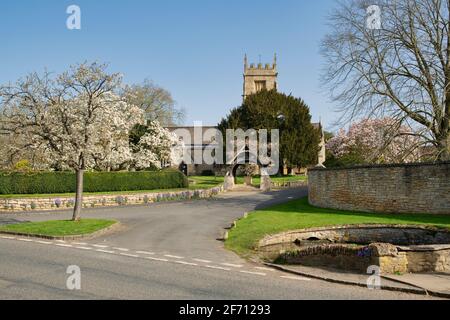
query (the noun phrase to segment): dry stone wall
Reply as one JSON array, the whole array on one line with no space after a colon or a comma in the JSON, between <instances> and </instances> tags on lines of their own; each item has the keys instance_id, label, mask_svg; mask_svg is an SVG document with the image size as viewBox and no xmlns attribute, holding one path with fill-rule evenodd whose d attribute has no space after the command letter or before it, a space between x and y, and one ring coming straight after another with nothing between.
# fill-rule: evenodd
<instances>
[{"instance_id":1,"label":"dry stone wall","mask_svg":"<svg viewBox=\"0 0 450 320\"><path fill-rule=\"evenodd\" d=\"M319 207L346 210L388 213L417 213L440 214L450 214L450 161L436 164L409 164L368 166L334 169L326 169L316 168L309 171L308 182L310 204Z\"/></svg>"},{"instance_id":2,"label":"dry stone wall","mask_svg":"<svg viewBox=\"0 0 450 320\"><path fill-rule=\"evenodd\" d=\"M183 200L209 198L224 191L223 185L214 188L203 190L192 190L172 192L147 193L115 195L87 196L83 197L83 207L87 208L119 206L128 205L143 205L158 202L176 200ZM57 210L73 208L75 201L74 197L47 197L45 198L26 198L0 199L0 212L12 212Z\"/></svg>"}]
</instances>

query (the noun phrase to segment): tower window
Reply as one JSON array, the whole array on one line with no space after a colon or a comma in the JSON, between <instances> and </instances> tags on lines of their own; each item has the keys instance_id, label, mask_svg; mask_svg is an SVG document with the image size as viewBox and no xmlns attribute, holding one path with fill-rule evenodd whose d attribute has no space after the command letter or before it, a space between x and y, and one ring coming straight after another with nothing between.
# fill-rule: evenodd
<instances>
[{"instance_id":1,"label":"tower window","mask_svg":"<svg viewBox=\"0 0 450 320\"><path fill-rule=\"evenodd\" d=\"M255 88L257 92L264 90L267 88L266 83L266 81L255 81Z\"/></svg>"}]
</instances>

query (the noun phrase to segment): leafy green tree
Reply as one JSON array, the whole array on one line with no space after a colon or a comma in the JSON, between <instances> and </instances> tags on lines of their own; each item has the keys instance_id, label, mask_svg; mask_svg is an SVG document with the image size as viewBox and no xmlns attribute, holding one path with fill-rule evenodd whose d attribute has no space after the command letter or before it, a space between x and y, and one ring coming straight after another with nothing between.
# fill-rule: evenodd
<instances>
[{"instance_id":1,"label":"leafy green tree","mask_svg":"<svg viewBox=\"0 0 450 320\"><path fill-rule=\"evenodd\" d=\"M129 140L131 145L137 145L143 136L147 133L149 133L147 125L140 124L136 124L130 131L129 136Z\"/></svg>"},{"instance_id":2,"label":"leafy green tree","mask_svg":"<svg viewBox=\"0 0 450 320\"><path fill-rule=\"evenodd\" d=\"M281 162L285 162L290 167L303 167L309 165L316 164L317 160L321 135L320 130L314 127L311 121L310 109L302 99L280 93L275 90L268 91L264 90L247 97L242 105L232 110L229 115L220 122L219 129L225 134L226 129L237 129L239 128L244 130L253 129L257 130L262 129L280 129L280 158Z\"/></svg>"},{"instance_id":3,"label":"leafy green tree","mask_svg":"<svg viewBox=\"0 0 450 320\"><path fill-rule=\"evenodd\" d=\"M328 131L324 131L324 138L325 142L327 142L334 137L334 133Z\"/></svg>"},{"instance_id":4,"label":"leafy green tree","mask_svg":"<svg viewBox=\"0 0 450 320\"><path fill-rule=\"evenodd\" d=\"M138 106L144 113L145 119L148 121L156 121L163 126L171 126L182 123L184 120L186 112L183 108L177 108L176 104L170 92L163 88L156 85L149 80L145 80L142 84L137 84L129 86L126 86L122 92L122 95L125 101L132 105Z\"/></svg>"}]
</instances>

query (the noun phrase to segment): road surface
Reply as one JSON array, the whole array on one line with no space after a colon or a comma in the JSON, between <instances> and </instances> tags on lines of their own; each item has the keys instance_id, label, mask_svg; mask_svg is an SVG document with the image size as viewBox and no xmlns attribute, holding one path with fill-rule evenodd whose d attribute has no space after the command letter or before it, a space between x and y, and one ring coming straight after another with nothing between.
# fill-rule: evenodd
<instances>
[{"instance_id":1,"label":"road surface","mask_svg":"<svg viewBox=\"0 0 450 320\"><path fill-rule=\"evenodd\" d=\"M216 240L231 222L250 210L306 196L306 189L293 189L269 193L243 192L224 194L214 199L184 202L162 203L143 206L92 209L83 211L83 217L118 219L123 226L116 232L93 239L67 242L4 236L0 235L0 299L234 299L429 299L428 297L404 293L376 290L330 283L324 281L291 275L277 271L246 261L225 249L222 242ZM72 213L66 211L56 213L0 214L0 223L8 223L16 221L40 221L52 219L69 219ZM66 284L68 266L78 266L81 271L81 290L68 290Z\"/></svg>"}]
</instances>

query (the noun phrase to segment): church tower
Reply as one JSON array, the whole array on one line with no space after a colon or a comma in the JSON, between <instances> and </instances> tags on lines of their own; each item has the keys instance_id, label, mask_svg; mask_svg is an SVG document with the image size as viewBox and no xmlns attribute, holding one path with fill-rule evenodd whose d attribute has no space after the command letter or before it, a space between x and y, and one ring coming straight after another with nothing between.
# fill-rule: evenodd
<instances>
[{"instance_id":1,"label":"church tower","mask_svg":"<svg viewBox=\"0 0 450 320\"><path fill-rule=\"evenodd\" d=\"M248 65L247 55L245 55L244 60L244 74L243 99L250 95L258 92L265 89L270 90L274 89L277 90L277 78L278 74L277 69L277 57L275 53L274 58L272 65L268 63L264 65L260 62L256 67L254 63Z\"/></svg>"}]
</instances>

